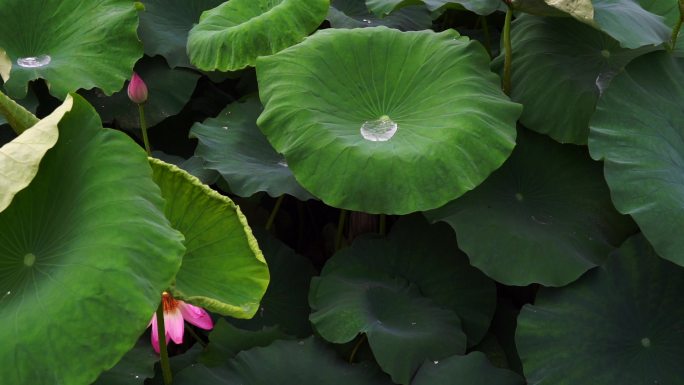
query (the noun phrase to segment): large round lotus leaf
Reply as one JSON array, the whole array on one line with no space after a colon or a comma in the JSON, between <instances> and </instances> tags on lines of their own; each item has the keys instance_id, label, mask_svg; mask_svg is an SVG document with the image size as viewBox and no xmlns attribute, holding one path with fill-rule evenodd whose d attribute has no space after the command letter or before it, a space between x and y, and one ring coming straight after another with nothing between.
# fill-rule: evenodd
<instances>
[{"instance_id":1,"label":"large round lotus leaf","mask_svg":"<svg viewBox=\"0 0 684 385\"><path fill-rule=\"evenodd\" d=\"M521 106L510 102L500 89L498 78L489 71L489 57L480 44L461 37L452 29L438 34L431 31L402 32L384 27L322 30L300 44L272 56L258 59L257 72L261 98L266 108L257 123L278 152L284 154L295 176L302 186L331 206L372 213L401 214L438 207L478 185L507 158L514 145L515 122L521 111Z\"/></svg>"},{"instance_id":2,"label":"large round lotus leaf","mask_svg":"<svg viewBox=\"0 0 684 385\"><path fill-rule=\"evenodd\" d=\"M216 7L226 0L144 0L145 11L140 13L140 25L138 30L144 46L145 53L150 56L160 55L164 57L171 67L190 67L191 65L186 51L187 47L188 34L194 24L198 22L203 11Z\"/></svg>"},{"instance_id":3,"label":"large round lotus leaf","mask_svg":"<svg viewBox=\"0 0 684 385\"><path fill-rule=\"evenodd\" d=\"M198 139L198 145L195 154L206 161L205 167L218 171L228 184L232 192L243 197L248 197L263 190L273 197L288 194L304 200L313 198L295 179L283 156L276 152L256 125L256 121L263 108L257 97L249 97L243 101L234 103L228 106L215 118L208 119L204 122L193 125L190 135Z\"/></svg>"},{"instance_id":4,"label":"large round lotus leaf","mask_svg":"<svg viewBox=\"0 0 684 385\"><path fill-rule=\"evenodd\" d=\"M37 122L17 137L0 148L0 212L7 208L16 194L28 186L38 172L39 166L43 157L57 142L59 134L58 129L58 124L65 114L72 108L73 100L69 95L65 102L44 119ZM19 116L12 121L31 122L37 118L20 106L5 103L6 100L12 102L4 94L0 93L0 110L10 109L16 113L11 116Z\"/></svg>"},{"instance_id":5,"label":"large round lotus leaf","mask_svg":"<svg viewBox=\"0 0 684 385\"><path fill-rule=\"evenodd\" d=\"M473 345L485 335L494 311L496 297L494 283L469 265L465 256L458 250L454 236L448 227L441 224L430 226L419 216L396 223L388 239L359 239L350 247L339 252L327 262L320 277L313 280L309 300L314 311L310 318L319 334L330 342L343 343L353 340L359 333L366 333L373 351L379 363L397 381L404 383L426 358L438 359L464 351L466 342L459 329L460 322ZM395 354L398 348L403 354Z\"/></svg>"},{"instance_id":6,"label":"large round lotus leaf","mask_svg":"<svg viewBox=\"0 0 684 385\"><path fill-rule=\"evenodd\" d=\"M432 26L432 18L430 12L423 5L416 5L401 8L384 17L378 17L369 11L365 4L365 0L332 0L330 9L327 18L333 28L364 28L377 26L381 25L405 31L427 29Z\"/></svg>"},{"instance_id":7,"label":"large round lotus leaf","mask_svg":"<svg viewBox=\"0 0 684 385\"><path fill-rule=\"evenodd\" d=\"M443 220L455 229L460 248L466 252L473 264L493 279L508 285L525 285L539 283L548 286L563 286L573 281L589 269L602 263L610 252L635 231L632 220L619 214L613 207L608 189L602 175L601 165L591 160L583 147L562 145L538 134L520 132L518 145L508 162L475 190L439 209L426 213L432 221Z\"/></svg>"},{"instance_id":8,"label":"large round lotus leaf","mask_svg":"<svg viewBox=\"0 0 684 385\"><path fill-rule=\"evenodd\" d=\"M182 371L174 380L174 385L231 385L235 384L250 385L391 385L390 381L376 370L366 365L351 366L343 361L323 344L312 337L305 340L295 341L277 341L266 347L259 347L240 353L225 366L210 368L200 365L195 365Z\"/></svg>"},{"instance_id":9,"label":"large round lotus leaf","mask_svg":"<svg viewBox=\"0 0 684 385\"><path fill-rule=\"evenodd\" d=\"M479 352L473 352L464 356L453 356L443 360L428 362L424 363L411 383L411 385L519 385L525 385L525 381L517 374L508 370L496 368L489 362L483 353Z\"/></svg>"},{"instance_id":10,"label":"large round lotus leaf","mask_svg":"<svg viewBox=\"0 0 684 385\"><path fill-rule=\"evenodd\" d=\"M4 85L10 95L21 98L26 95L28 82L41 77L47 81L51 94L63 99L69 92L97 87L107 94L117 91L130 76L134 64L142 55L142 47L137 37L138 12L132 0L103 0L97 1L77 0L43 1L3 0L0 10L0 45L12 61L11 75Z\"/></svg>"},{"instance_id":11,"label":"large round lotus leaf","mask_svg":"<svg viewBox=\"0 0 684 385\"><path fill-rule=\"evenodd\" d=\"M626 384L635 385L684 384L684 367L680 364L684 353L684 300L681 295L684 290L684 269L658 257L643 236L638 235L631 238L611 257L606 265L591 272L572 285L561 289L541 289L534 306L526 305L520 314L516 339L528 382L541 385L571 385L582 384L603 385Z\"/></svg>"},{"instance_id":12,"label":"large round lotus leaf","mask_svg":"<svg viewBox=\"0 0 684 385\"><path fill-rule=\"evenodd\" d=\"M620 47L618 42L602 32L571 18L555 18L524 15L513 21L511 36L515 63L512 68L512 99L521 103L525 106L520 120L526 127L549 136L562 143L586 144L589 131L589 122L601 92L605 91L611 79L633 58L645 53L649 49L629 50ZM497 60L497 65L500 69L503 64L503 54Z\"/></svg>"},{"instance_id":13,"label":"large round lotus leaf","mask_svg":"<svg viewBox=\"0 0 684 385\"><path fill-rule=\"evenodd\" d=\"M259 310L252 319L231 320L231 322L241 328L254 331L258 331L267 327L276 326L287 334L300 337L311 335L311 328L309 320L310 308L307 300L311 279L316 272L310 261L296 252L264 230L255 229L255 233L270 270L270 280L269 285L260 305Z\"/></svg>"},{"instance_id":14,"label":"large round lotus leaf","mask_svg":"<svg viewBox=\"0 0 684 385\"><path fill-rule=\"evenodd\" d=\"M258 56L268 56L297 43L314 30L325 20L329 6L329 0L232 0L203 13L198 24L190 31L188 41L188 54L193 65L202 70L234 71L254 65Z\"/></svg>"},{"instance_id":15,"label":"large round lotus leaf","mask_svg":"<svg viewBox=\"0 0 684 385\"><path fill-rule=\"evenodd\" d=\"M73 107L59 122L59 141L44 157L37 175L29 186L17 194L12 203L0 216L0 324L5 326L0 329L0 379L9 384L90 384L104 370L111 368L134 344L146 327L160 300L160 294L171 282L180 265L183 252L182 236L170 227L163 213L163 202L142 149L123 133L102 128L98 115L80 96L74 96Z\"/></svg>"},{"instance_id":16,"label":"large round lotus leaf","mask_svg":"<svg viewBox=\"0 0 684 385\"><path fill-rule=\"evenodd\" d=\"M488 15L499 9L504 4L498 0L422 0L430 11L435 11L458 4L470 11L480 15Z\"/></svg>"},{"instance_id":17,"label":"large round lotus leaf","mask_svg":"<svg viewBox=\"0 0 684 385\"><path fill-rule=\"evenodd\" d=\"M180 112L191 97L195 88L200 75L189 70L181 69L170 69L162 57L146 58L140 60L134 69L143 80L148 88L148 99L144 106L146 120L148 127L154 126L163 120ZM92 103L105 122L116 122L119 127L126 129L136 129L140 127L138 106L129 99L126 86L122 90L110 96L105 95L101 90L97 89L84 92L84 96Z\"/></svg>"},{"instance_id":18,"label":"large round lotus leaf","mask_svg":"<svg viewBox=\"0 0 684 385\"><path fill-rule=\"evenodd\" d=\"M684 96L684 60L675 58L663 52L650 54L636 60L614 79L610 87L600 100L595 114L592 119L589 146L593 158L604 160L604 173L611 190L613 200L618 210L633 217L659 255L680 265L684 265L684 240L680 233L684 225L684 145L681 134L681 128L684 123L684 112L681 107Z\"/></svg>"},{"instance_id":19,"label":"large round lotus leaf","mask_svg":"<svg viewBox=\"0 0 684 385\"><path fill-rule=\"evenodd\" d=\"M258 309L260 301L270 280L268 268L245 217L237 206L228 198L219 194L185 171L175 166L150 157L155 181L161 189L162 195L167 202L165 212L173 227L184 233L186 250L181 268L178 272L172 290L174 297L202 307L214 312L238 318L251 318Z\"/></svg>"}]
</instances>

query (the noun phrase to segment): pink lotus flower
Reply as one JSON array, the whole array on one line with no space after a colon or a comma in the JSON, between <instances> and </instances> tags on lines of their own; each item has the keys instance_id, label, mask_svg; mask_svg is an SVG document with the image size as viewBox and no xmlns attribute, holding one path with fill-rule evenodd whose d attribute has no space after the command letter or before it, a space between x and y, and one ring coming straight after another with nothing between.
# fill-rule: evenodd
<instances>
[{"instance_id":1,"label":"pink lotus flower","mask_svg":"<svg viewBox=\"0 0 684 385\"><path fill-rule=\"evenodd\" d=\"M213 322L208 313L202 308L174 299L168 292L162 292L162 301L163 305L166 343L168 344L170 338L177 344L183 343L184 327L185 329L184 320L196 326L205 330L211 330L213 327ZM159 338L157 326L157 316L155 312L152 318L149 325L152 325L151 342L156 352L159 353Z\"/></svg>"},{"instance_id":2,"label":"pink lotus flower","mask_svg":"<svg viewBox=\"0 0 684 385\"><path fill-rule=\"evenodd\" d=\"M128 96L130 100L137 104L142 104L146 102L148 97L148 90L146 85L142 79L138 74L134 72L131 80L129 83L127 90Z\"/></svg>"}]
</instances>

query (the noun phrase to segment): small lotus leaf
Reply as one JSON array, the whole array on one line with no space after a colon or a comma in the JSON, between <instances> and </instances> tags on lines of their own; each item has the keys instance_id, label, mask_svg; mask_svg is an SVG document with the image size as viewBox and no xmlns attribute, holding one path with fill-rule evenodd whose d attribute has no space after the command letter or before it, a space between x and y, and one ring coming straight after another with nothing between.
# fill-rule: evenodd
<instances>
[{"instance_id":1,"label":"small lotus leaf","mask_svg":"<svg viewBox=\"0 0 684 385\"><path fill-rule=\"evenodd\" d=\"M522 377L511 371L494 367L481 352L473 352L464 356L454 356L438 361L427 361L422 365L411 384L412 385L472 385L480 384L487 385L524 385L525 382Z\"/></svg>"},{"instance_id":2,"label":"small lotus leaf","mask_svg":"<svg viewBox=\"0 0 684 385\"><path fill-rule=\"evenodd\" d=\"M260 301L266 289L269 279L269 272L263 256L242 212L230 199L215 192L191 175L175 166L150 157L155 182L160 186L163 196L167 202L165 212L173 227L184 233L186 250L181 268L171 289L174 297L202 307L214 312L238 318L251 318L258 309Z\"/></svg>"},{"instance_id":3,"label":"small lotus leaf","mask_svg":"<svg viewBox=\"0 0 684 385\"><path fill-rule=\"evenodd\" d=\"M428 29L432 24L432 18L430 13L427 8L421 5L415 5L401 8L384 17L379 17L370 12L366 6L364 0L332 0L330 9L327 18L333 28L362 28L373 27L381 25L405 31Z\"/></svg>"},{"instance_id":4,"label":"small lotus leaf","mask_svg":"<svg viewBox=\"0 0 684 385\"><path fill-rule=\"evenodd\" d=\"M46 79L51 94L62 99L70 92L97 87L108 95L122 88L124 81L130 78L134 63L142 56L142 46L137 37L138 12L134 2L129 0L111 0L89 1L77 0L43 1L3 0L0 10L0 45L12 61L13 66L5 86L10 96L22 98L26 95L28 82L40 78Z\"/></svg>"},{"instance_id":5,"label":"small lotus leaf","mask_svg":"<svg viewBox=\"0 0 684 385\"><path fill-rule=\"evenodd\" d=\"M198 24L190 31L188 41L188 52L192 64L203 70L232 71L255 65L257 57L270 55L299 42L321 24L325 18L329 7L329 0L232 0L203 13Z\"/></svg>"},{"instance_id":6,"label":"small lotus leaf","mask_svg":"<svg viewBox=\"0 0 684 385\"><path fill-rule=\"evenodd\" d=\"M319 341L312 337L301 341L276 341L266 347L259 347L240 353L225 366L210 368L200 365L193 366L182 371L174 380L174 385L231 385L235 384L256 385L389 385L392 383L376 370L365 365L352 366L346 363Z\"/></svg>"},{"instance_id":7,"label":"small lotus leaf","mask_svg":"<svg viewBox=\"0 0 684 385\"><path fill-rule=\"evenodd\" d=\"M300 255L266 231L259 229L254 230L269 267L271 280L262 300L258 311L253 318L230 320L233 324L243 329L258 331L275 326L287 334L299 337L305 337L312 334L309 318L310 308L307 299L311 278L317 273L309 260Z\"/></svg>"},{"instance_id":8,"label":"small lotus leaf","mask_svg":"<svg viewBox=\"0 0 684 385\"><path fill-rule=\"evenodd\" d=\"M449 228L440 224L429 226L418 216L397 223L388 239L357 239L352 246L337 253L326 263L320 278L314 278L309 298L313 311L311 320L320 336L332 342L344 343L352 340L359 333L366 333L372 350L381 367L397 382L406 383L426 358L437 359L463 352L466 346L464 337L459 330L461 322L472 344L477 343L485 334L493 313L495 301L495 287L482 273L469 266L465 257L458 249ZM398 348L403 352L396 355Z\"/></svg>"},{"instance_id":9,"label":"small lotus leaf","mask_svg":"<svg viewBox=\"0 0 684 385\"><path fill-rule=\"evenodd\" d=\"M613 202L620 212L631 215L660 256L684 266L684 238L680 236L684 223L684 143L680 130L684 123L684 110L680 107L684 97L684 59L674 57L662 51L638 58L613 80L611 86L599 101L597 110L591 121L589 147L592 157L603 160L605 177L611 190Z\"/></svg>"},{"instance_id":10,"label":"small lotus leaf","mask_svg":"<svg viewBox=\"0 0 684 385\"><path fill-rule=\"evenodd\" d=\"M499 0L422 0L430 11L436 11L446 7L452 7L457 4L462 6L466 9L479 15L487 15L491 14L506 4Z\"/></svg>"},{"instance_id":11,"label":"small lotus leaf","mask_svg":"<svg viewBox=\"0 0 684 385\"><path fill-rule=\"evenodd\" d=\"M461 248L468 254L472 263L493 279L509 285L524 285L539 283L549 286L563 286L575 280L589 269L602 263L610 252L635 231L632 221L616 211L612 204L608 188L602 176L600 164L591 160L583 147L558 144L538 134L520 132L518 145L508 162L475 190L439 209L426 213L432 221L443 220L454 228Z\"/></svg>"},{"instance_id":12,"label":"small lotus leaf","mask_svg":"<svg viewBox=\"0 0 684 385\"><path fill-rule=\"evenodd\" d=\"M0 214L0 322L0 332L0 378L6 384L91 384L103 370L111 369L133 346L147 326L160 301L160 293L170 285L180 265L183 252L182 235L171 228L163 213L163 200L151 177L152 173L143 150L124 133L103 128L96 111L79 96L74 94L72 107L59 122L59 137L56 145L45 154L37 174L30 185L17 194L9 207Z\"/></svg>"},{"instance_id":13,"label":"small lotus leaf","mask_svg":"<svg viewBox=\"0 0 684 385\"><path fill-rule=\"evenodd\" d=\"M225 0L144 0L145 11L140 14L140 20L139 33L143 42L145 53L150 56L162 55L171 67L191 67L187 52L187 44L188 34L194 24L198 23L202 12L216 7L225 2Z\"/></svg>"},{"instance_id":14,"label":"small lotus leaf","mask_svg":"<svg viewBox=\"0 0 684 385\"><path fill-rule=\"evenodd\" d=\"M224 319L219 319L209 337L210 341L209 345L202 351L199 362L207 366L218 366L227 362L241 352L247 350L260 346L268 346L274 341L280 339L293 339L275 327L270 327L257 331L242 330L232 325Z\"/></svg>"},{"instance_id":15,"label":"small lotus leaf","mask_svg":"<svg viewBox=\"0 0 684 385\"><path fill-rule=\"evenodd\" d=\"M514 145L515 122L521 111L521 106L510 102L500 89L499 79L488 70L489 57L480 44L461 37L453 29L439 34L430 31L402 32L384 27L321 30L298 45L257 61L257 74L261 99L265 108L257 123L276 150L284 155L295 176L304 188L331 206L364 212L401 214L438 207L478 185L507 158Z\"/></svg>"},{"instance_id":16,"label":"small lotus leaf","mask_svg":"<svg viewBox=\"0 0 684 385\"><path fill-rule=\"evenodd\" d=\"M205 168L218 171L228 184L231 192L243 197L248 197L263 190L273 197L288 194L304 200L313 198L310 193L303 189L295 179L283 156L275 151L256 125L256 121L263 108L257 97L249 97L243 101L234 103L226 107L217 117L193 125L190 135L199 139L196 155L206 161Z\"/></svg>"},{"instance_id":17,"label":"small lotus leaf","mask_svg":"<svg viewBox=\"0 0 684 385\"><path fill-rule=\"evenodd\" d=\"M633 385L676 384L684 383L684 367L680 364L684 353L684 298L680 295L684 290L684 269L658 257L643 236L637 235L627 240L605 265L592 271L570 286L559 289L540 289L534 305L525 305L519 317L516 339L528 383L543 385L574 385L581 384L604 385L627 384Z\"/></svg>"}]
</instances>

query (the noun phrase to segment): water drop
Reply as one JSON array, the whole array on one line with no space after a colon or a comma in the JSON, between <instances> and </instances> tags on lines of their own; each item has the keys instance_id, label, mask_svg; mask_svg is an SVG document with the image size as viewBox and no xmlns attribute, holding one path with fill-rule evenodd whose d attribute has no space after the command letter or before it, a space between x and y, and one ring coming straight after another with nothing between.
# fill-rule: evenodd
<instances>
[{"instance_id":1,"label":"water drop","mask_svg":"<svg viewBox=\"0 0 684 385\"><path fill-rule=\"evenodd\" d=\"M282 167L288 168L289 166L286 160L283 159L283 160L277 162L277 166L278 165Z\"/></svg>"},{"instance_id":2,"label":"water drop","mask_svg":"<svg viewBox=\"0 0 684 385\"><path fill-rule=\"evenodd\" d=\"M35 57L26 57L17 59L17 64L22 67L27 68L35 68L42 67L49 64L51 61L51 57L48 55L42 55Z\"/></svg>"},{"instance_id":3,"label":"water drop","mask_svg":"<svg viewBox=\"0 0 684 385\"><path fill-rule=\"evenodd\" d=\"M648 338L642 338L641 341L642 346L645 348L649 348L651 345L651 340Z\"/></svg>"},{"instance_id":4,"label":"water drop","mask_svg":"<svg viewBox=\"0 0 684 385\"><path fill-rule=\"evenodd\" d=\"M435 360L437 361L433 361L433 362L435 365L439 364L439 361Z\"/></svg>"},{"instance_id":5,"label":"water drop","mask_svg":"<svg viewBox=\"0 0 684 385\"><path fill-rule=\"evenodd\" d=\"M548 225L552 223L552 217L543 215L537 216L532 215L531 218L533 221L539 224L544 225Z\"/></svg>"},{"instance_id":6,"label":"water drop","mask_svg":"<svg viewBox=\"0 0 684 385\"><path fill-rule=\"evenodd\" d=\"M595 84L599 91L599 95L602 95L610 83L613 78L617 75L618 71L614 70L608 70L610 71L603 72L598 75L595 81Z\"/></svg>"},{"instance_id":7,"label":"water drop","mask_svg":"<svg viewBox=\"0 0 684 385\"><path fill-rule=\"evenodd\" d=\"M228 127L226 126L221 127L225 130L228 130Z\"/></svg>"},{"instance_id":8,"label":"water drop","mask_svg":"<svg viewBox=\"0 0 684 385\"><path fill-rule=\"evenodd\" d=\"M411 325L411 326L415 326L416 324L416 322L412 322Z\"/></svg>"},{"instance_id":9,"label":"water drop","mask_svg":"<svg viewBox=\"0 0 684 385\"><path fill-rule=\"evenodd\" d=\"M304 341L299 341L298 344L300 345L304 345L305 344Z\"/></svg>"},{"instance_id":10,"label":"water drop","mask_svg":"<svg viewBox=\"0 0 684 385\"><path fill-rule=\"evenodd\" d=\"M24 264L29 267L34 265L36 258L36 257L33 253L29 253L24 256Z\"/></svg>"},{"instance_id":11,"label":"water drop","mask_svg":"<svg viewBox=\"0 0 684 385\"><path fill-rule=\"evenodd\" d=\"M363 19L362 21L369 25L372 24L372 21L368 19Z\"/></svg>"},{"instance_id":12,"label":"water drop","mask_svg":"<svg viewBox=\"0 0 684 385\"><path fill-rule=\"evenodd\" d=\"M385 115L374 121L367 121L362 124L360 131L364 139L375 142L380 141L387 141L391 139L397 131L398 125L386 115Z\"/></svg>"}]
</instances>

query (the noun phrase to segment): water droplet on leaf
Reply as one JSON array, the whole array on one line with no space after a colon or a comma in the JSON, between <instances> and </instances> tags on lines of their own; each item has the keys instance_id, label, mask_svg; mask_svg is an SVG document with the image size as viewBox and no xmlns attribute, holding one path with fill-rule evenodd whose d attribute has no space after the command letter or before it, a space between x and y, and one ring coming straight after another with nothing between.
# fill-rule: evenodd
<instances>
[{"instance_id":1,"label":"water droplet on leaf","mask_svg":"<svg viewBox=\"0 0 684 385\"><path fill-rule=\"evenodd\" d=\"M27 68L35 68L42 67L49 64L51 61L51 57L48 55L42 55L35 57L26 57L17 59L17 64L22 67Z\"/></svg>"},{"instance_id":2,"label":"water droplet on leaf","mask_svg":"<svg viewBox=\"0 0 684 385\"><path fill-rule=\"evenodd\" d=\"M364 122L360 129L361 134L364 139L375 142L380 141L387 141L391 139L397 131L398 125L386 115L385 115L376 120Z\"/></svg>"}]
</instances>

